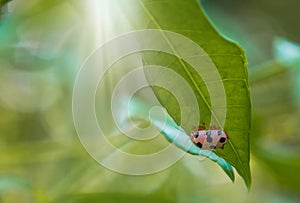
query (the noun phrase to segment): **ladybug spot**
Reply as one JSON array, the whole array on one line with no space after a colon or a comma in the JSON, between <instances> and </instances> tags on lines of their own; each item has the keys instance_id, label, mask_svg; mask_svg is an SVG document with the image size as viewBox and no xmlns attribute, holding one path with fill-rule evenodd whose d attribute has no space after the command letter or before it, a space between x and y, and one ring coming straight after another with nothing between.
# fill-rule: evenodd
<instances>
[{"instance_id":1,"label":"ladybug spot","mask_svg":"<svg viewBox=\"0 0 300 203\"><path fill-rule=\"evenodd\" d=\"M198 142L197 145L199 148L202 148L202 143Z\"/></svg>"},{"instance_id":2,"label":"ladybug spot","mask_svg":"<svg viewBox=\"0 0 300 203\"><path fill-rule=\"evenodd\" d=\"M198 131L194 133L194 137L197 138L199 136L199 132Z\"/></svg>"},{"instance_id":3,"label":"ladybug spot","mask_svg":"<svg viewBox=\"0 0 300 203\"><path fill-rule=\"evenodd\" d=\"M217 148L215 147L217 146L212 145L208 148L213 149Z\"/></svg>"},{"instance_id":4,"label":"ladybug spot","mask_svg":"<svg viewBox=\"0 0 300 203\"><path fill-rule=\"evenodd\" d=\"M207 136L206 141L210 143L212 143L213 139L209 136Z\"/></svg>"},{"instance_id":5,"label":"ladybug spot","mask_svg":"<svg viewBox=\"0 0 300 203\"><path fill-rule=\"evenodd\" d=\"M226 138L222 137L222 139L221 137L219 141L222 143L224 143L226 140Z\"/></svg>"},{"instance_id":6,"label":"ladybug spot","mask_svg":"<svg viewBox=\"0 0 300 203\"><path fill-rule=\"evenodd\" d=\"M206 133L207 136L210 136L211 134L210 130L209 132L208 130Z\"/></svg>"}]
</instances>

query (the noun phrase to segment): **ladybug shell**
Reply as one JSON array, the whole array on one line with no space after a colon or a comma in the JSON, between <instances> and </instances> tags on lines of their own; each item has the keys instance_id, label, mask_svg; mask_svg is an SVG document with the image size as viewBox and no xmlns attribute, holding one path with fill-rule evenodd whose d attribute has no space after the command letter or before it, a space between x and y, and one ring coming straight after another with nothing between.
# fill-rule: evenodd
<instances>
[{"instance_id":1,"label":"ladybug shell","mask_svg":"<svg viewBox=\"0 0 300 203\"><path fill-rule=\"evenodd\" d=\"M192 142L200 148L204 150L211 150L217 148L221 148L223 149L226 142L227 142L228 138L227 134L223 131L219 130L201 130L193 132L190 135Z\"/></svg>"}]
</instances>

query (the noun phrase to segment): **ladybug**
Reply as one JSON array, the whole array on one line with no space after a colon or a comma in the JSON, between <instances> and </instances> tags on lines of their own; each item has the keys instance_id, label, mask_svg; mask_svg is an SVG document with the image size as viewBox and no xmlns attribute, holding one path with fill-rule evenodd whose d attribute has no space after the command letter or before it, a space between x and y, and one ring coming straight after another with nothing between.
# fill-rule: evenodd
<instances>
[{"instance_id":1,"label":"ladybug","mask_svg":"<svg viewBox=\"0 0 300 203\"><path fill-rule=\"evenodd\" d=\"M223 149L226 142L227 142L228 138L228 137L227 133L214 126L212 126L208 129L210 130L205 130L205 126L203 122L203 125L199 126L197 130L191 133L190 136L191 141L201 149L206 150L212 150L216 148L220 148Z\"/></svg>"}]
</instances>

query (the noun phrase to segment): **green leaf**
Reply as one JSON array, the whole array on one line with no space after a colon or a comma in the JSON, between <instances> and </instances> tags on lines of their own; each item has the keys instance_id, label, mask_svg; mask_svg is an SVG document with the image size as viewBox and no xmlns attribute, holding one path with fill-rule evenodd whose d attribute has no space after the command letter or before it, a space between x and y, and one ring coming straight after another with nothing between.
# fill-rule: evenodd
<instances>
[{"instance_id":1,"label":"green leaf","mask_svg":"<svg viewBox=\"0 0 300 203\"><path fill-rule=\"evenodd\" d=\"M251 178L249 164L250 157L249 146L249 136L251 117L251 106L245 54L243 50L237 45L224 39L211 25L195 0L184 1L180 0L167 0L163 1L147 0L141 0L136 3L140 18L138 20L133 14L129 14L130 9L127 5L122 6L130 22L138 29L155 29L166 30L178 33L188 38L201 47L207 54L212 62L216 67L222 80L201 78L196 71L197 67L192 67L184 61L178 57L183 52L172 55L164 53L150 52L146 52L143 57L144 65L160 65L178 73L189 84L197 99L198 104L198 108L189 105L185 96L185 90L183 88L181 97L184 102L179 105L172 93L153 85L153 89L159 101L167 110L176 123L182 127L186 132L192 132L192 126L198 126L203 120L208 125L212 123L225 130L229 136L229 141L225 146L224 150L219 149L215 150L216 154L223 158L235 167L237 171L243 178L248 188L251 186ZM212 85L219 82L224 85L226 106L219 106L220 109L226 109L226 120L222 121L224 116L219 114L217 109L213 108L211 97L222 100L224 95L218 95L218 89L213 89L216 91L208 91L208 85ZM150 84L167 76L162 74L160 78L154 76L145 68L146 77ZM180 111L181 110L192 118L199 115L194 112L200 112L200 119L198 123L189 122L189 119L183 118ZM166 42L175 53L178 47L175 47L174 42L165 35ZM180 88L179 81L175 80L167 80L169 86ZM208 76L215 71L207 68L200 73ZM206 68L207 61L203 60L200 65Z\"/></svg>"}]
</instances>

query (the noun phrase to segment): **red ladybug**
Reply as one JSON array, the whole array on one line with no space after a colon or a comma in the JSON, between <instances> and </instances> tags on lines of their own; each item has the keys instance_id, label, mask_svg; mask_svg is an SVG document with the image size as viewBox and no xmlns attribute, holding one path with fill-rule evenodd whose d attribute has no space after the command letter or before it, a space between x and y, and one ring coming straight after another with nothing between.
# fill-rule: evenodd
<instances>
[{"instance_id":1,"label":"red ladybug","mask_svg":"<svg viewBox=\"0 0 300 203\"><path fill-rule=\"evenodd\" d=\"M211 150L216 148L220 148L223 149L226 142L227 142L228 138L228 136L226 132L219 129L214 126L212 126L208 129L210 130L205 130L205 126L204 124L200 126L199 126L197 130L191 133L190 136L191 141L201 149L206 150Z\"/></svg>"}]
</instances>

